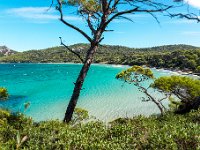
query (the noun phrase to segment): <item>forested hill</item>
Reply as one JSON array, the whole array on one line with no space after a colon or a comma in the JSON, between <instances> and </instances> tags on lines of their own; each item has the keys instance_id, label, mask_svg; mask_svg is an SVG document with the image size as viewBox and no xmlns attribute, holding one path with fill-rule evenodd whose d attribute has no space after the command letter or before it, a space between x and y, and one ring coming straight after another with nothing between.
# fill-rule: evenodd
<instances>
[{"instance_id":1,"label":"forested hill","mask_svg":"<svg viewBox=\"0 0 200 150\"><path fill-rule=\"evenodd\" d=\"M131 48L120 46L100 45L97 52L95 56L94 62L97 63L119 64L138 65L147 65L156 67L173 68L178 68L183 69L187 68L191 70L195 70L200 64L200 48L188 45L169 45L147 48ZM51 63L73 62L77 63L81 61L73 54L60 45L59 47L55 47L39 50L31 50L23 52L8 56L0 57L0 62L23 63ZM80 54L83 58L86 54L86 50L88 49L89 45L85 44L76 44L69 47Z\"/></svg>"},{"instance_id":2,"label":"forested hill","mask_svg":"<svg viewBox=\"0 0 200 150\"><path fill-rule=\"evenodd\" d=\"M159 46L148 48L141 48L138 50L143 51L169 51L184 50L195 50L200 49L200 47L197 47L189 45L180 44L178 45L167 45Z\"/></svg>"}]
</instances>

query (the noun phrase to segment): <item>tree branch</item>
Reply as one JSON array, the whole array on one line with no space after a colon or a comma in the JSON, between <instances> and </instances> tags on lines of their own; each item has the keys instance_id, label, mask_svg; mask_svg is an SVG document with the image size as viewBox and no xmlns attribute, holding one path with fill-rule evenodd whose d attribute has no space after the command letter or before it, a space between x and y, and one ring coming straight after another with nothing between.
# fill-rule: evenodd
<instances>
[{"instance_id":1,"label":"tree branch","mask_svg":"<svg viewBox=\"0 0 200 150\"><path fill-rule=\"evenodd\" d=\"M72 28L77 31L81 34L90 42L92 42L92 40L84 31L73 25L64 20L62 9L62 4L61 0L57 0L58 4L57 8L56 6L57 9L60 13L60 19L62 23L63 21L63 23L71 28Z\"/></svg>"},{"instance_id":2,"label":"tree branch","mask_svg":"<svg viewBox=\"0 0 200 150\"><path fill-rule=\"evenodd\" d=\"M93 35L97 32L96 31L93 26L91 22L90 16L92 15L88 14L88 16L86 20L88 24L88 26L90 29Z\"/></svg>"},{"instance_id":3,"label":"tree branch","mask_svg":"<svg viewBox=\"0 0 200 150\"><path fill-rule=\"evenodd\" d=\"M106 26L113 20L116 18L125 14L130 14L134 12L145 12L151 14L157 12L161 12L166 11L171 8L173 7L171 6L167 6L166 8L154 9L151 10L150 8L150 10L146 9L139 9L138 5L137 7L136 5L135 8L128 10L119 12L114 15L106 22Z\"/></svg>"},{"instance_id":4,"label":"tree branch","mask_svg":"<svg viewBox=\"0 0 200 150\"><path fill-rule=\"evenodd\" d=\"M48 11L52 8L54 1L55 0L52 0L50 5L48 9L46 10Z\"/></svg>"},{"instance_id":5,"label":"tree branch","mask_svg":"<svg viewBox=\"0 0 200 150\"><path fill-rule=\"evenodd\" d=\"M181 14L183 13L173 14L169 13L170 18L171 17L175 17L184 18L190 20L196 20L198 24L200 21L200 17L199 17L196 15L192 13L190 14Z\"/></svg>"},{"instance_id":6,"label":"tree branch","mask_svg":"<svg viewBox=\"0 0 200 150\"><path fill-rule=\"evenodd\" d=\"M59 37L61 42L61 46L62 45L68 50L72 53L76 55L80 60L83 64L84 62L84 61L80 55L80 54L77 53L70 48L66 45L64 44L61 37Z\"/></svg>"},{"instance_id":7,"label":"tree branch","mask_svg":"<svg viewBox=\"0 0 200 150\"><path fill-rule=\"evenodd\" d=\"M147 95L152 102L156 104L159 109L161 113L161 115L163 115L165 108L163 104L159 101L158 101L148 93L147 89L142 86L138 84L137 86ZM163 111L163 109L164 109L164 110Z\"/></svg>"}]
</instances>

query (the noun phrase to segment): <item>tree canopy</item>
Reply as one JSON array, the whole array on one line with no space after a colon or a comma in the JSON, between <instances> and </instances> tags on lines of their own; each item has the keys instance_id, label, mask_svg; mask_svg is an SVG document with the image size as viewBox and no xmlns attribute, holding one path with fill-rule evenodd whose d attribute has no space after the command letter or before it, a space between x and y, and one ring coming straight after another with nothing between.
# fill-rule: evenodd
<instances>
[{"instance_id":1,"label":"tree canopy","mask_svg":"<svg viewBox=\"0 0 200 150\"><path fill-rule=\"evenodd\" d=\"M200 80L196 80L189 77L177 76L170 76L168 77L161 77L155 80L153 84L152 83L152 87L167 93L173 94L183 101L191 101L195 99L196 97L200 96Z\"/></svg>"},{"instance_id":2,"label":"tree canopy","mask_svg":"<svg viewBox=\"0 0 200 150\"><path fill-rule=\"evenodd\" d=\"M150 78L154 78L153 72L148 68L144 68L140 66L134 65L133 67L129 68L128 69L121 72L116 75L116 78L119 79L123 80L127 82L136 82L136 80L140 82L146 80Z\"/></svg>"},{"instance_id":3,"label":"tree canopy","mask_svg":"<svg viewBox=\"0 0 200 150\"><path fill-rule=\"evenodd\" d=\"M171 76L169 77L161 77L155 80L154 82L151 86L156 89L160 90L159 91L167 94L170 95L169 99L171 103L170 107L171 106L177 113L186 113L193 109L198 109L200 105L200 80L196 80L189 77L177 76Z\"/></svg>"}]
</instances>

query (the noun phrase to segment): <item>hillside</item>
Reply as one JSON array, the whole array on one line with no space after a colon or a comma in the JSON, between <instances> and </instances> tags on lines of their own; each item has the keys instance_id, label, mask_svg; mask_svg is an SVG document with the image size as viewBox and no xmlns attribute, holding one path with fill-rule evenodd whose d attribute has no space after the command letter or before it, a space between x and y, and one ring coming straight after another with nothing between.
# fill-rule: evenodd
<instances>
[{"instance_id":1,"label":"hillside","mask_svg":"<svg viewBox=\"0 0 200 150\"><path fill-rule=\"evenodd\" d=\"M16 54L17 52L12 50L5 46L0 46L0 57L7 56L9 56L13 54Z\"/></svg>"},{"instance_id":2,"label":"hillside","mask_svg":"<svg viewBox=\"0 0 200 150\"><path fill-rule=\"evenodd\" d=\"M1 57L0 62L42 62L79 62L79 61L76 56L75 56L70 52L63 47L61 46L55 47L39 50L33 50L25 51L20 53L16 53L16 52L11 50L4 46L2 46L2 49L0 46L0 51L1 53L1 49L3 54L7 56L8 54L16 54L9 57ZM117 57L127 57L131 56L135 54L148 53L148 52L153 53L161 53L165 52L170 51L170 52L180 50L196 50L200 49L200 48L192 46L186 45L167 45L148 48L132 48L121 46L100 45L98 49L96 57L95 62L101 62L108 61L108 63L112 63L113 58L114 59L120 59ZM84 57L89 46L88 44L76 44L71 46L70 46L73 50L79 53ZM116 56L117 58L114 57Z\"/></svg>"},{"instance_id":3,"label":"hillside","mask_svg":"<svg viewBox=\"0 0 200 150\"><path fill-rule=\"evenodd\" d=\"M170 68L184 69L195 70L200 64L200 48L188 45L170 45L160 46L148 48L130 48L121 46L100 45L94 59L94 63L122 64L129 65L146 65L155 67ZM19 63L53 63L72 62L79 63L80 61L76 56L61 46L57 46L59 47L55 47L39 50L32 50L26 51L19 53L13 54L15 55L5 56L0 58L0 62ZM69 47L73 48L72 49L78 53L84 58L86 54L86 50L89 48L89 44L76 44Z\"/></svg>"},{"instance_id":4,"label":"hillside","mask_svg":"<svg viewBox=\"0 0 200 150\"><path fill-rule=\"evenodd\" d=\"M0 59L0 62L39 62L43 63L48 62L79 62L79 61L76 56L75 56L70 52L63 47L61 46L57 47L55 47L39 50L31 50L19 53L8 57L4 57ZM104 46L100 46L97 53L98 56L105 58L111 55L121 55L124 53L128 53L132 52L133 49L127 47L119 46L110 46L102 45ZM73 50L79 53L84 57L86 53L86 51L89 47L89 45L85 44L77 44L70 46ZM96 59L98 60L96 61L102 61L100 60Z\"/></svg>"}]
</instances>

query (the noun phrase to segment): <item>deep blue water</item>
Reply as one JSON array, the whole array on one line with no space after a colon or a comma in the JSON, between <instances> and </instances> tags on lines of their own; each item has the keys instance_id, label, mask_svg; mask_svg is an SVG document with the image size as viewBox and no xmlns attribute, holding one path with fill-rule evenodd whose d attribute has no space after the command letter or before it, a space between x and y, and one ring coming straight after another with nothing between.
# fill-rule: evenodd
<instances>
[{"instance_id":1,"label":"deep blue water","mask_svg":"<svg viewBox=\"0 0 200 150\"><path fill-rule=\"evenodd\" d=\"M0 107L7 108L13 111L20 111L31 117L36 121L52 119L63 119L64 113L72 93L75 81L81 67L81 64L0 64L0 87L5 87L8 89L10 96L8 100L0 102ZM104 65L92 65L87 77L77 105L79 107L87 109L91 115L103 120L108 121L118 117L132 116L135 115L142 114L146 115L159 112L152 102L147 102L149 103L142 102L140 97L143 96L133 85L124 84L123 82L115 79L115 74L128 67L124 66ZM157 77L171 74L168 72L158 71L154 69L155 76ZM24 113L24 103L30 102L30 107Z\"/></svg>"}]
</instances>

